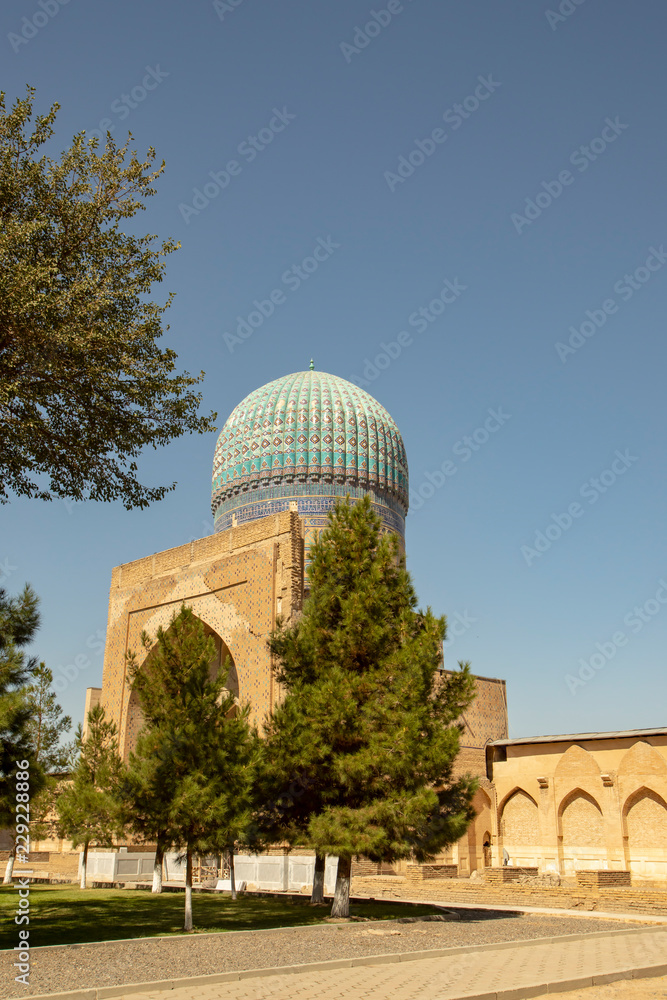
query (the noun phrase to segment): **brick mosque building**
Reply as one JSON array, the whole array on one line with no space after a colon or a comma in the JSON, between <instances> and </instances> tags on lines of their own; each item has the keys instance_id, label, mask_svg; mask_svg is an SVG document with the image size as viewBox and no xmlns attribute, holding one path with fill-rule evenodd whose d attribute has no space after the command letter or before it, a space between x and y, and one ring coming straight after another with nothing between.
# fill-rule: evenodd
<instances>
[{"instance_id":1,"label":"brick mosque building","mask_svg":"<svg viewBox=\"0 0 667 1000\"><path fill-rule=\"evenodd\" d=\"M409 504L408 465L400 432L388 412L364 390L341 378L313 370L284 376L252 392L232 412L221 431L215 450L212 485L213 535L118 566L112 572L102 689L88 688L85 712L100 702L119 729L121 751L126 758L141 727L140 711L126 678L126 654L130 649L143 656L140 633L154 634L186 602L215 639L218 662L232 661L228 685L240 702L249 701L258 724L280 697L266 640L279 615L288 622L300 614L303 605L308 547L326 524L328 511L338 498L368 496L385 529L396 533L404 552L404 527ZM667 729L509 740L505 681L477 676L477 697L465 716L458 770L478 775L480 787L475 800L476 817L465 836L441 857L463 876L509 858L511 863L569 873L581 868L630 870L640 878L667 878Z\"/></svg>"}]
</instances>

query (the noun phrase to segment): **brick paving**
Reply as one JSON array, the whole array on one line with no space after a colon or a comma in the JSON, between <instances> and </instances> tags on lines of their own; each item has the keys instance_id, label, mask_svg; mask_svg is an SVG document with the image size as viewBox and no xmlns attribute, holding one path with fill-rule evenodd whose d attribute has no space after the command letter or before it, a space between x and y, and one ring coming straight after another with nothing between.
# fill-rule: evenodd
<instances>
[{"instance_id":1,"label":"brick paving","mask_svg":"<svg viewBox=\"0 0 667 1000\"><path fill-rule=\"evenodd\" d=\"M630 980L621 980L613 983L576 990L565 993L549 994L550 1000L662 1000L667 997L667 977Z\"/></svg>"},{"instance_id":2,"label":"brick paving","mask_svg":"<svg viewBox=\"0 0 667 1000\"><path fill-rule=\"evenodd\" d=\"M458 1000L475 997L491 1000L507 991L516 991L516 997L536 994L530 988L550 983L549 995L554 996L557 985L584 978L605 977L628 970L663 965L667 970L667 928L584 938L579 940L524 943L502 948L472 949L447 956L411 960L404 954L400 960L379 959L377 964L291 974L269 975L215 984L190 985L165 992L147 990L140 994L127 994L128 1000L240 1000L392 1000ZM638 982L620 982L564 993L571 1000L579 994L582 1000L644 1000L667 996L663 977Z\"/></svg>"}]
</instances>

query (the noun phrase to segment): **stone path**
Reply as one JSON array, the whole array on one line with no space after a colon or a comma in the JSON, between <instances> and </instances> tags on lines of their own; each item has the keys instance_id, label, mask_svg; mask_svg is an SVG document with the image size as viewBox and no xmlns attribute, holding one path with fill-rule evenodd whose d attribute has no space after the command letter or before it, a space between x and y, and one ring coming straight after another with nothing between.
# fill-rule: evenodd
<instances>
[{"instance_id":1,"label":"stone path","mask_svg":"<svg viewBox=\"0 0 667 1000\"><path fill-rule=\"evenodd\" d=\"M334 969L328 968L296 974L270 975L215 984L198 984L168 991L127 994L128 1000L292 1000L436 1000L491 1000L543 995L546 991L536 992L534 988L548 984L550 996L574 986L583 1000L589 1000L586 987L629 969L639 969L662 965L661 974L667 974L667 930L660 929L576 940L518 944L503 948L468 951L443 957L409 960L409 955L387 957L376 964ZM613 1000L641 1000L642 991L635 992L635 983L620 983L602 987ZM644 996L652 999L666 995L663 978L644 980ZM590 1000L597 1000L593 989Z\"/></svg>"}]
</instances>

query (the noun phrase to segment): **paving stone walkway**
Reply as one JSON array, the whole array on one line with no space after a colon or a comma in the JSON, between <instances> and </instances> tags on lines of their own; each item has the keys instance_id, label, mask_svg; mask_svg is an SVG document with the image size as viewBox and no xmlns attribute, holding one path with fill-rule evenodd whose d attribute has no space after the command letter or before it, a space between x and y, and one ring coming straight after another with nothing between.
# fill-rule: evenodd
<instances>
[{"instance_id":1,"label":"paving stone walkway","mask_svg":"<svg viewBox=\"0 0 667 1000\"><path fill-rule=\"evenodd\" d=\"M519 944L497 949L474 949L449 956L409 960L404 954L399 961L377 959L379 964L257 977L215 984L194 985L169 991L126 994L129 1000L263 1000L430 1000L493 1000L497 997L509 1000L546 994L547 990L535 993L535 988L549 983L548 992L553 995L575 985L581 996L586 999L585 987L630 969L641 969L663 965L662 974L667 973L667 928L577 940ZM647 997L660 997L666 995L659 979L645 980L648 987ZM624 993L620 982L607 991L609 997L641 997L640 992Z\"/></svg>"},{"instance_id":2,"label":"paving stone walkway","mask_svg":"<svg viewBox=\"0 0 667 1000\"><path fill-rule=\"evenodd\" d=\"M628 980L626 979L608 984L570 991L566 993L549 994L549 1000L667 1000L667 977Z\"/></svg>"}]
</instances>

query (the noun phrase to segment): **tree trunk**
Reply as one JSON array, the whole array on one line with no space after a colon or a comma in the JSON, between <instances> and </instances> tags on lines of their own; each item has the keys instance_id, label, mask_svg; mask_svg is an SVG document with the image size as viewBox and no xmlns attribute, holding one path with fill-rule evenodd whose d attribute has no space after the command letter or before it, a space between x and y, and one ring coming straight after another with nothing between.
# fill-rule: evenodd
<instances>
[{"instance_id":1,"label":"tree trunk","mask_svg":"<svg viewBox=\"0 0 667 1000\"><path fill-rule=\"evenodd\" d=\"M12 884L12 879L14 866L16 855L16 842L9 854L4 877L3 884Z\"/></svg>"},{"instance_id":2,"label":"tree trunk","mask_svg":"<svg viewBox=\"0 0 667 1000\"><path fill-rule=\"evenodd\" d=\"M234 844L231 844L229 850L229 867L230 871L231 893L231 899L236 900L237 898L235 876L234 851Z\"/></svg>"},{"instance_id":3,"label":"tree trunk","mask_svg":"<svg viewBox=\"0 0 667 1000\"><path fill-rule=\"evenodd\" d=\"M158 836L157 841L153 872L152 893L162 893L162 881L163 875L162 871L164 854L164 843L162 837Z\"/></svg>"},{"instance_id":4,"label":"tree trunk","mask_svg":"<svg viewBox=\"0 0 667 1000\"><path fill-rule=\"evenodd\" d=\"M323 854L316 853L315 860L314 874L311 898L311 903L324 903L324 882L326 858Z\"/></svg>"},{"instance_id":5,"label":"tree trunk","mask_svg":"<svg viewBox=\"0 0 667 1000\"><path fill-rule=\"evenodd\" d=\"M339 857L335 890L334 899L331 912L331 917L349 917L349 898L350 886L351 858L345 858Z\"/></svg>"},{"instance_id":6,"label":"tree trunk","mask_svg":"<svg viewBox=\"0 0 667 1000\"><path fill-rule=\"evenodd\" d=\"M192 865L192 854L189 843L186 850L186 870L185 893L185 914L184 931L189 932L193 931L192 906L192 878L193 874Z\"/></svg>"},{"instance_id":7,"label":"tree trunk","mask_svg":"<svg viewBox=\"0 0 667 1000\"><path fill-rule=\"evenodd\" d=\"M84 843L84 847L81 866L80 889L86 889L87 864L88 850L88 842Z\"/></svg>"}]
</instances>

